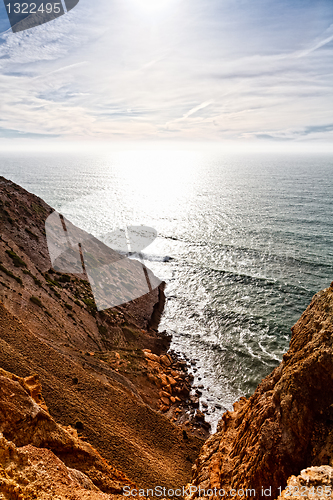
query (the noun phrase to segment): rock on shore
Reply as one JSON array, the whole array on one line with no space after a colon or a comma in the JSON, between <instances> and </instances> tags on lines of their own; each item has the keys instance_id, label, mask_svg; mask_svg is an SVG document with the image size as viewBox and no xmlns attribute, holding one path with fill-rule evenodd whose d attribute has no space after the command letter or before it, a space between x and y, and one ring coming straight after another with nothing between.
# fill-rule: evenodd
<instances>
[{"instance_id":1,"label":"rock on shore","mask_svg":"<svg viewBox=\"0 0 333 500\"><path fill-rule=\"evenodd\" d=\"M264 497L277 498L280 486L284 490L289 475L298 475L301 470L310 466L333 465L333 282L330 287L316 294L311 303L292 329L292 336L289 350L283 357L282 363L260 383L255 392L249 399L243 398L234 404L234 411L224 413L218 427L217 432L206 441L193 468L192 486L204 490L222 488L226 491L255 488L258 497L262 488L272 488L272 494ZM193 499L199 496L194 492L189 498Z\"/></svg>"}]
</instances>

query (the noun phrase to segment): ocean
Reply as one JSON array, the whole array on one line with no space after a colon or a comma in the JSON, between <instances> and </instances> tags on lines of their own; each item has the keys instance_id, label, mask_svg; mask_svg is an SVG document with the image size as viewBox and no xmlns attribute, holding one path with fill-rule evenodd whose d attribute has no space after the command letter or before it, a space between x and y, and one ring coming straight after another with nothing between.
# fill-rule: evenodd
<instances>
[{"instance_id":1,"label":"ocean","mask_svg":"<svg viewBox=\"0 0 333 500\"><path fill-rule=\"evenodd\" d=\"M132 225L142 224L155 228L158 234L156 240L143 251L146 264L157 276L166 282L166 305L160 327L173 335L171 348L189 360L195 378L194 383L202 391L201 408L214 429L222 413L240 397L250 395L261 380L277 366L288 348L292 327L309 303L316 292L329 286L333 278L333 156L313 154L225 154L221 152L169 150L136 151L130 150L96 154L67 154L2 153L0 159L0 173L42 198L75 224L102 239L110 231Z\"/></svg>"}]
</instances>

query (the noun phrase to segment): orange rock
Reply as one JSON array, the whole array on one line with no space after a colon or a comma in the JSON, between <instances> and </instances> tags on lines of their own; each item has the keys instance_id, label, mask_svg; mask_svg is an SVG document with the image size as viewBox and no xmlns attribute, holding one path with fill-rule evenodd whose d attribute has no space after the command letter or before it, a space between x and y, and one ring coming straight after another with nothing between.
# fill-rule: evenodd
<instances>
[{"instance_id":1,"label":"orange rock","mask_svg":"<svg viewBox=\"0 0 333 500\"><path fill-rule=\"evenodd\" d=\"M157 355L150 352L145 352L145 357L152 361L157 362L159 363L160 359Z\"/></svg>"},{"instance_id":2,"label":"orange rock","mask_svg":"<svg viewBox=\"0 0 333 500\"><path fill-rule=\"evenodd\" d=\"M167 377L163 372L159 377L161 381L163 386L168 386L169 384L168 378Z\"/></svg>"},{"instance_id":3,"label":"orange rock","mask_svg":"<svg viewBox=\"0 0 333 500\"><path fill-rule=\"evenodd\" d=\"M157 377L155 377L155 385L159 388L163 387L162 386L162 383L160 379Z\"/></svg>"},{"instance_id":4,"label":"orange rock","mask_svg":"<svg viewBox=\"0 0 333 500\"><path fill-rule=\"evenodd\" d=\"M162 402L164 405L169 406L170 404L170 402L168 398L163 396L160 398Z\"/></svg>"},{"instance_id":5,"label":"orange rock","mask_svg":"<svg viewBox=\"0 0 333 500\"><path fill-rule=\"evenodd\" d=\"M169 382L171 385L172 386L176 385L177 383L175 379L173 377L169 376L167 378Z\"/></svg>"},{"instance_id":6,"label":"orange rock","mask_svg":"<svg viewBox=\"0 0 333 500\"><path fill-rule=\"evenodd\" d=\"M161 398L162 397L169 398L170 396L170 394L162 390L159 394Z\"/></svg>"},{"instance_id":7,"label":"orange rock","mask_svg":"<svg viewBox=\"0 0 333 500\"><path fill-rule=\"evenodd\" d=\"M147 360L148 366L148 370L154 373L158 373L160 371L160 367L159 363L157 363L149 359Z\"/></svg>"},{"instance_id":8,"label":"orange rock","mask_svg":"<svg viewBox=\"0 0 333 500\"><path fill-rule=\"evenodd\" d=\"M172 392L172 389L170 384L168 384L168 385L164 387L164 390L170 394L171 396Z\"/></svg>"},{"instance_id":9,"label":"orange rock","mask_svg":"<svg viewBox=\"0 0 333 500\"><path fill-rule=\"evenodd\" d=\"M157 379L158 381L157 377L152 374L148 372L147 375L148 380L149 380L154 383L156 384Z\"/></svg>"},{"instance_id":10,"label":"orange rock","mask_svg":"<svg viewBox=\"0 0 333 500\"><path fill-rule=\"evenodd\" d=\"M161 355L160 358L161 363L163 363L166 367L167 365L167 367L171 365L171 363L169 357L166 355Z\"/></svg>"}]
</instances>

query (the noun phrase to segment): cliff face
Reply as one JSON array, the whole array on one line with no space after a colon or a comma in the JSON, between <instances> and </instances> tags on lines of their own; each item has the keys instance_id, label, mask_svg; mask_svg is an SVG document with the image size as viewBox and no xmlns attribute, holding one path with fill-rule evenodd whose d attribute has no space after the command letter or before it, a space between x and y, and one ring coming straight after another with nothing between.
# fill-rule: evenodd
<instances>
[{"instance_id":1,"label":"cliff face","mask_svg":"<svg viewBox=\"0 0 333 500\"><path fill-rule=\"evenodd\" d=\"M143 487L162 485L169 487L179 487L189 480L192 465L204 440L190 435L184 440L182 430L158 411L161 404L159 382L152 376L143 347L158 357L168 349L169 339L155 331L163 297L162 287L125 305L101 312L97 312L89 284L84 275L63 274L52 269L48 254L44 225L52 209L41 200L10 181L0 177L0 368L26 379L33 374L38 374L43 385L43 396L52 417L63 426L75 428L81 438L89 442L114 469L124 471L130 480ZM18 447L32 446L46 448L69 467L77 469L81 467L65 460L63 452L45 440L39 444L28 436L30 431L20 434L17 427L11 430L6 424L6 417L4 413L0 418L0 430L6 440ZM104 492L108 492L106 485L92 478L93 483ZM168 378L169 404L175 392ZM165 373L177 368L171 364L163 368ZM180 377L181 371L176 369L174 377Z\"/></svg>"},{"instance_id":2,"label":"cliff face","mask_svg":"<svg viewBox=\"0 0 333 500\"><path fill-rule=\"evenodd\" d=\"M46 243L44 224L52 209L41 200L13 183L0 177L0 497L10 499L106 499L120 494L123 486L180 488L190 479L191 467L204 441L172 423L182 423L186 407L178 408L190 393L184 365L165 354L169 339L155 331L163 305L163 288L158 289L125 305L101 312L97 312L86 276L64 274L51 268ZM194 466L188 499L213 496L211 490L236 491L249 489L266 498L289 497L288 490L282 492L290 475L289 485L332 484L333 448L333 283L330 288L318 293L294 327L290 347L279 367L261 382L253 395L234 404L234 411L224 413L216 433L206 441ZM328 466L308 470L296 477L304 467ZM43 381L43 396L38 377Z\"/></svg>"},{"instance_id":3,"label":"cliff face","mask_svg":"<svg viewBox=\"0 0 333 500\"><path fill-rule=\"evenodd\" d=\"M260 383L255 392L249 399L242 398L234 406L234 411L225 413L220 421L217 432L207 440L193 469L192 489L189 499L200 496L196 489L206 490L223 488L227 492L232 489L256 489L256 496L260 496L261 488L267 489L271 487L271 495L266 493L265 498L269 497L276 498L284 487L289 476L309 466L333 465L333 282L331 287L316 294L311 303L292 329L292 336L289 350L283 357L282 363Z\"/></svg>"},{"instance_id":4,"label":"cliff face","mask_svg":"<svg viewBox=\"0 0 333 500\"><path fill-rule=\"evenodd\" d=\"M0 369L0 493L11 499L50 498L81 498L98 499L109 498L109 495L104 495L101 490L111 494L120 494L124 485L135 486L126 476L112 467L87 443L78 438L77 432L71 428L65 428L55 422L48 412L41 394L41 387L37 376L21 378Z\"/></svg>"}]
</instances>

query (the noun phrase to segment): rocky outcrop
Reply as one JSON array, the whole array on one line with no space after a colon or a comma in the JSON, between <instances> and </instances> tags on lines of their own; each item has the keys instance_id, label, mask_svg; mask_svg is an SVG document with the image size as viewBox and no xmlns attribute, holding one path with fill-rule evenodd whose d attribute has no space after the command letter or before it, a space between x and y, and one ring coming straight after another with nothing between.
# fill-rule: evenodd
<instances>
[{"instance_id":1,"label":"rocky outcrop","mask_svg":"<svg viewBox=\"0 0 333 500\"><path fill-rule=\"evenodd\" d=\"M310 467L304 470L302 470L298 476L292 476L288 479L286 488L277 499L280 500L291 499L298 500L306 499L310 500L333 499L333 467L327 466L320 466Z\"/></svg>"},{"instance_id":2,"label":"rocky outcrop","mask_svg":"<svg viewBox=\"0 0 333 500\"><path fill-rule=\"evenodd\" d=\"M77 431L71 427L65 428L55 422L46 409L41 392L41 387L37 375L23 379L0 369L0 488L1 498L20 499L36 498L41 499L68 498L107 499L111 496L102 494L102 491L112 494L121 494L123 487L127 485L131 487L135 486L126 476L111 466L87 443L78 438Z\"/></svg>"},{"instance_id":3,"label":"rocky outcrop","mask_svg":"<svg viewBox=\"0 0 333 500\"><path fill-rule=\"evenodd\" d=\"M289 476L309 466L333 465L333 288L333 284L328 288L316 294L311 303L292 329L292 336L288 352L284 355L282 363L260 383L255 392L249 399L243 398L234 404L234 411L225 413L220 422L216 433L207 440L193 469L192 489L187 498L211 496L212 491L207 494L207 490L223 489L227 492L233 490L255 489L257 496L261 496L262 488L266 491L265 498L276 498L284 487ZM197 491L201 487L201 494Z\"/></svg>"}]
</instances>

